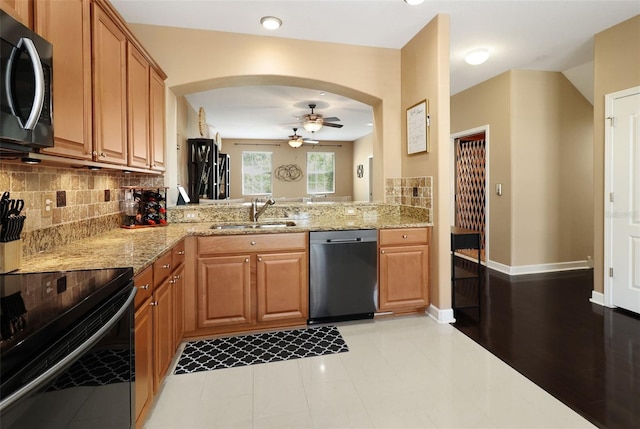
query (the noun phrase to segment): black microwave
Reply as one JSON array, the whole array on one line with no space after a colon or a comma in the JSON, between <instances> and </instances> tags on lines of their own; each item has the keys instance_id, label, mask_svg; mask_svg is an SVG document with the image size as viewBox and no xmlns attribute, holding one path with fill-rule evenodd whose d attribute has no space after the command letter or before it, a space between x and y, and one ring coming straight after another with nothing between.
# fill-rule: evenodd
<instances>
[{"instance_id":1,"label":"black microwave","mask_svg":"<svg viewBox=\"0 0 640 429\"><path fill-rule=\"evenodd\" d=\"M36 148L53 147L52 77L53 49L51 44L31 30L0 9L0 86L0 156L12 153L24 153L32 151Z\"/></svg>"}]
</instances>

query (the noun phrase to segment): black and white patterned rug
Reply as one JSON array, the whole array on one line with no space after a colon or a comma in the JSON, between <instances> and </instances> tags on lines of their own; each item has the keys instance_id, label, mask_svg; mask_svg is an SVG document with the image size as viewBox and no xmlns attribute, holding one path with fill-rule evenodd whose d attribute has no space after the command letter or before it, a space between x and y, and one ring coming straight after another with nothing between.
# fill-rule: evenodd
<instances>
[{"instance_id":1,"label":"black and white patterned rug","mask_svg":"<svg viewBox=\"0 0 640 429\"><path fill-rule=\"evenodd\" d=\"M335 353L348 352L348 347L335 326L322 326L317 327L230 337L196 341L187 343L175 369L174 374L182 374L226 368L280 361L331 354Z\"/></svg>"}]
</instances>

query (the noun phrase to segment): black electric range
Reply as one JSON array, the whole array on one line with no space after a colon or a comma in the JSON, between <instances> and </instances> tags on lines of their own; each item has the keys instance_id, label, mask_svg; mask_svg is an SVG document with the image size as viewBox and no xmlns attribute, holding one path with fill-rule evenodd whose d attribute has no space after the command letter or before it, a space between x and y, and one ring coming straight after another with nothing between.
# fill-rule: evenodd
<instances>
[{"instance_id":1,"label":"black electric range","mask_svg":"<svg viewBox=\"0 0 640 429\"><path fill-rule=\"evenodd\" d=\"M132 268L105 269L33 273L13 273L0 276L0 424L3 428L16 427L46 427L54 422L56 427L66 427L85 423L95 427L103 427L94 423L102 418L109 427L131 427L132 405L131 392L134 375L133 299L135 294ZM65 393L72 397L93 392L97 387L111 385L108 390L115 392L114 403L125 411L116 412L114 407L106 406L105 416L95 416L95 421L86 416L86 410L78 409L57 411L55 406L42 408L42 403L51 400L59 401ZM43 415L41 409L52 408L52 414ZM123 385L121 390L113 389L114 384ZM77 415L87 419L79 423ZM39 404L37 409L30 408L34 404ZM107 377L98 374L109 373Z\"/></svg>"}]
</instances>

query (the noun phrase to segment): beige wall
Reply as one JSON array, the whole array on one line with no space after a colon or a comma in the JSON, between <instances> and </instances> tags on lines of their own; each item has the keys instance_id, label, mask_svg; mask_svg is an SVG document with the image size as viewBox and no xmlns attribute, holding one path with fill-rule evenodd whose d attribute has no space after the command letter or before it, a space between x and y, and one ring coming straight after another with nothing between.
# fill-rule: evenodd
<instances>
[{"instance_id":1,"label":"beige wall","mask_svg":"<svg viewBox=\"0 0 640 429\"><path fill-rule=\"evenodd\" d=\"M489 257L491 261L511 267L551 264L586 260L593 252L593 207L589 196L592 188L591 152L593 125L591 105L561 73L514 70L491 79L452 97L452 134L482 126L489 125ZM498 183L502 184L503 196L497 196L493 191Z\"/></svg>"},{"instance_id":2,"label":"beige wall","mask_svg":"<svg viewBox=\"0 0 640 429\"><path fill-rule=\"evenodd\" d=\"M502 184L503 196L498 196L491 191L487 196L490 209L489 220L489 254L491 260L508 266L512 265L511 256L511 207L512 201L511 166L511 149L510 90L511 72L506 72L451 97L451 130L453 134L489 125L489 189L495 189L495 184Z\"/></svg>"},{"instance_id":3,"label":"beige wall","mask_svg":"<svg viewBox=\"0 0 640 429\"><path fill-rule=\"evenodd\" d=\"M369 134L353 142L353 164L352 168L353 176L353 197L354 201L369 201L369 181L371 173L369 170L369 158L373 156L373 135ZM357 165L363 165L363 177L359 178L357 176Z\"/></svg>"},{"instance_id":4,"label":"beige wall","mask_svg":"<svg viewBox=\"0 0 640 429\"><path fill-rule=\"evenodd\" d=\"M132 31L167 74L168 104L172 103L172 98L193 92L225 86L260 84L279 84L321 89L346 96L373 106L374 117L374 159L376 170L383 173L375 177L375 199L380 201L383 197L385 176L401 176L400 127L400 50L305 41L168 27L131 24ZM167 131L169 149L176 146L175 135ZM168 115L167 130L171 129L171 122L176 120Z\"/></svg>"},{"instance_id":5,"label":"beige wall","mask_svg":"<svg viewBox=\"0 0 640 429\"><path fill-rule=\"evenodd\" d=\"M594 135L593 156L594 184L593 189L594 211L594 290L603 293L604 289L604 177L604 155L605 111L604 98L606 94L630 88L640 85L640 14L630 19L595 35L594 47Z\"/></svg>"},{"instance_id":6,"label":"beige wall","mask_svg":"<svg viewBox=\"0 0 640 429\"><path fill-rule=\"evenodd\" d=\"M399 111L402 122L401 136L402 177L421 176L433 176L433 216L434 228L432 237L431 268L431 303L439 309L451 308L451 292L450 276L451 268L449 254L451 221L450 216L449 178L450 166L449 140L450 126L449 43L450 20L448 15L438 15L410 41L402 49L402 107ZM431 152L407 155L406 136L406 109L424 99L428 99L431 118L429 133Z\"/></svg>"},{"instance_id":7,"label":"beige wall","mask_svg":"<svg viewBox=\"0 0 640 429\"><path fill-rule=\"evenodd\" d=\"M286 142L278 141L238 139L223 139L222 152L230 155L231 165L231 199L248 197L242 194L242 152L247 151L272 152L272 168L274 172L279 166L293 164L299 166L303 173L300 180L288 182L279 180L274 176L273 181L273 196L277 198L282 197L307 197L306 180L306 158L308 152L333 152L335 156L335 192L332 196L353 196L353 143L333 141L315 145L304 145L295 149L290 147Z\"/></svg>"}]
</instances>

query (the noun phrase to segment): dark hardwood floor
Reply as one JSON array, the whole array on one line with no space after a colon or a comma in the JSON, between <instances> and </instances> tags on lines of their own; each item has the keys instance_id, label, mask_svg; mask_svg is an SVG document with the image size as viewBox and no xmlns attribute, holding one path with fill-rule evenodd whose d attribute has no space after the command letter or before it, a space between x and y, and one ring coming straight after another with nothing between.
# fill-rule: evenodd
<instances>
[{"instance_id":1,"label":"dark hardwood floor","mask_svg":"<svg viewBox=\"0 0 640 429\"><path fill-rule=\"evenodd\" d=\"M600 428L619 429L640 428L640 317L635 314L590 303L593 280L593 270L585 270L518 276L509 276L490 270L484 270L480 308L466 308L455 311L456 322L454 326L532 381ZM458 288L457 301L474 300L475 279Z\"/></svg>"}]
</instances>

